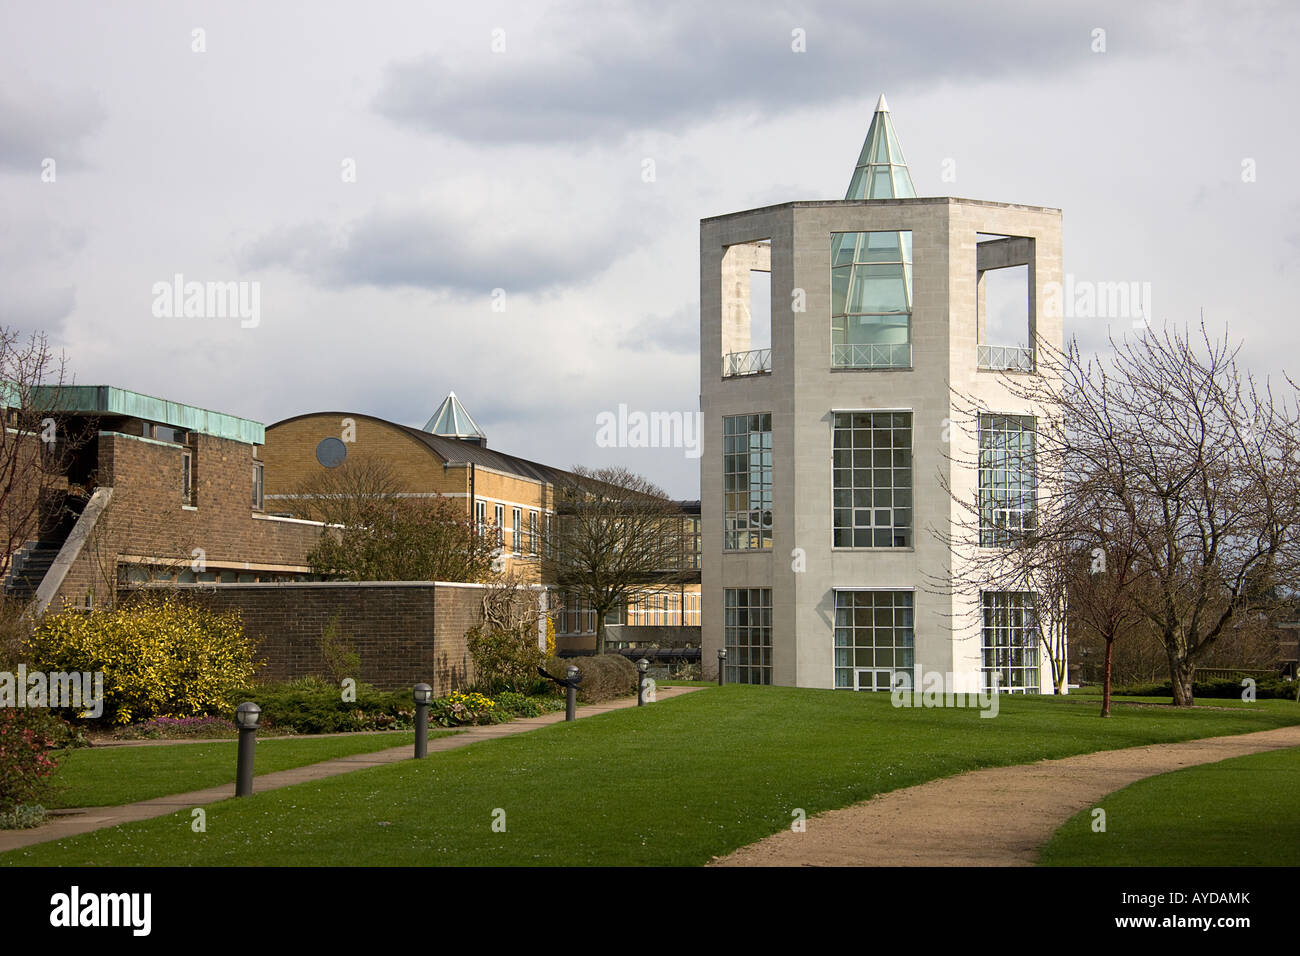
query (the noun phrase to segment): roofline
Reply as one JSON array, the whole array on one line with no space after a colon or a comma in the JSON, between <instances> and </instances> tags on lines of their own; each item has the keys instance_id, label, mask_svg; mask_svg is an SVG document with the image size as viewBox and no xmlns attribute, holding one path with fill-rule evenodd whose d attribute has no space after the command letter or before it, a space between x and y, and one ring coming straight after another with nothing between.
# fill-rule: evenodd
<instances>
[{"instance_id":1,"label":"roofline","mask_svg":"<svg viewBox=\"0 0 1300 956\"><path fill-rule=\"evenodd\" d=\"M743 210L702 218L701 224L726 220L731 218L786 209L860 206L870 208L890 205L965 204L990 207L1022 209L1040 212L1061 214L1060 208L1017 203L972 199L960 197L919 197L915 198L890 198L866 200L800 200Z\"/></svg>"}]
</instances>

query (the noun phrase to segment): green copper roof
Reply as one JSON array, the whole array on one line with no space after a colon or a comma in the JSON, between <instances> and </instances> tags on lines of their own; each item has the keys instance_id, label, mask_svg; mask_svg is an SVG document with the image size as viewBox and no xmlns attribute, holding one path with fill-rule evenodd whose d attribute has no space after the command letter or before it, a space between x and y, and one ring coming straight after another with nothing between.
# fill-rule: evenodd
<instances>
[{"instance_id":1,"label":"green copper roof","mask_svg":"<svg viewBox=\"0 0 1300 956\"><path fill-rule=\"evenodd\" d=\"M127 416L213 436L258 445L265 444L265 429L262 423L162 399L110 386L64 386L58 389L54 403L58 410L73 414L94 414ZM55 391L51 386L50 395Z\"/></svg>"},{"instance_id":2,"label":"green copper roof","mask_svg":"<svg viewBox=\"0 0 1300 956\"><path fill-rule=\"evenodd\" d=\"M909 172L894 130L888 106L883 93L879 100L845 199L856 200L891 198L917 198Z\"/></svg>"},{"instance_id":3,"label":"green copper roof","mask_svg":"<svg viewBox=\"0 0 1300 956\"><path fill-rule=\"evenodd\" d=\"M441 437L458 438L487 438L480 429L458 400L452 390L422 430Z\"/></svg>"}]
</instances>

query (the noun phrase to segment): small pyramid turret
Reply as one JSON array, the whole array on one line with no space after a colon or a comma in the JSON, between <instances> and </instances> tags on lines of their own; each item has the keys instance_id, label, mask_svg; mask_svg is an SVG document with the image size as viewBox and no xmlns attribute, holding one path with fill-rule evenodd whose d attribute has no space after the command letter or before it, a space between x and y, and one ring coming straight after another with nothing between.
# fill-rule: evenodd
<instances>
[{"instance_id":1,"label":"small pyramid turret","mask_svg":"<svg viewBox=\"0 0 1300 956\"><path fill-rule=\"evenodd\" d=\"M450 391L434 414L424 426L423 431L442 437L470 440L476 440L482 443L486 441L486 436L464 408L453 391Z\"/></svg>"},{"instance_id":2,"label":"small pyramid turret","mask_svg":"<svg viewBox=\"0 0 1300 956\"><path fill-rule=\"evenodd\" d=\"M916 198L916 193L892 123L890 111L883 93L880 97L846 195L845 200L861 200L891 198Z\"/></svg>"}]
</instances>

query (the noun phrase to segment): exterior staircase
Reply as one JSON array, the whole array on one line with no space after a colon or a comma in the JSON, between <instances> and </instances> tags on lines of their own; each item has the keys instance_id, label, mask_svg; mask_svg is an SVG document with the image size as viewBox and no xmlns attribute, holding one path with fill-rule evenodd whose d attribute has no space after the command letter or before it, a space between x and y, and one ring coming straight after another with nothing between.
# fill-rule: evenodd
<instances>
[{"instance_id":1,"label":"exterior staircase","mask_svg":"<svg viewBox=\"0 0 1300 956\"><path fill-rule=\"evenodd\" d=\"M40 584L47 574L63 545L62 541L45 540L30 542L14 556L12 567L5 581L5 591L10 596L26 602L33 599Z\"/></svg>"}]
</instances>

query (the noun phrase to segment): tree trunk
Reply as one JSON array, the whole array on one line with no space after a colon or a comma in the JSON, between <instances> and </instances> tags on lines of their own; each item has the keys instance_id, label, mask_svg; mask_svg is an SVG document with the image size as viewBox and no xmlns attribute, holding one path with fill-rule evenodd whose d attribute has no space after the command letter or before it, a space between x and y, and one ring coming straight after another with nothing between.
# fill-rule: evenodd
<instances>
[{"instance_id":1,"label":"tree trunk","mask_svg":"<svg viewBox=\"0 0 1300 956\"><path fill-rule=\"evenodd\" d=\"M1113 637L1106 640L1103 682L1103 697L1102 708L1100 716L1105 717L1110 717L1113 645Z\"/></svg>"},{"instance_id":2,"label":"tree trunk","mask_svg":"<svg viewBox=\"0 0 1300 956\"><path fill-rule=\"evenodd\" d=\"M595 654L600 655L605 654L605 615L603 610L597 613L596 622L596 637Z\"/></svg>"},{"instance_id":3,"label":"tree trunk","mask_svg":"<svg viewBox=\"0 0 1300 956\"><path fill-rule=\"evenodd\" d=\"M1171 680L1174 706L1189 707L1194 705L1193 680L1194 666L1184 660L1177 659L1171 654L1169 658Z\"/></svg>"}]
</instances>

